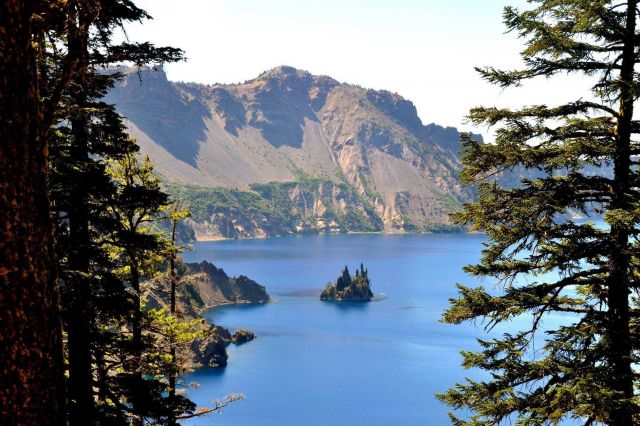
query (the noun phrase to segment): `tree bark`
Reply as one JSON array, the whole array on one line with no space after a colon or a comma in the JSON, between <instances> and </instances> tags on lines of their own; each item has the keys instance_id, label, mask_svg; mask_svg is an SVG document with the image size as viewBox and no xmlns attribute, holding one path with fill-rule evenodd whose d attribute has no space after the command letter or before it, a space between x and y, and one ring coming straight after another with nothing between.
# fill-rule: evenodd
<instances>
[{"instance_id":1,"label":"tree bark","mask_svg":"<svg viewBox=\"0 0 640 426\"><path fill-rule=\"evenodd\" d=\"M137 259L133 256L130 256L131 263L131 283L133 290L133 294L134 308L132 326L133 368L136 372L141 369L143 350L142 329L142 297L140 285L140 274L136 263ZM131 421L132 425L137 426L142 426L145 420L141 417L134 417ZM143 389L140 388L138 382L134 382L136 386L131 390L134 395L141 396ZM138 409L135 403L133 403L134 409ZM142 378L142 373L138 372L133 374L139 374Z\"/></svg>"},{"instance_id":2,"label":"tree bark","mask_svg":"<svg viewBox=\"0 0 640 426\"><path fill-rule=\"evenodd\" d=\"M176 242L176 235L178 219L174 217L172 219L171 248L169 260L170 292L170 311L171 315L176 315L176 289L177 275L175 262L176 258L175 246ZM172 403L176 396L176 370L171 370L169 376L169 397ZM171 345L170 352L172 364L172 369L177 368L177 362L176 343L173 337L172 338L170 344ZM178 424L172 413L170 420L170 424ZM180 205L176 203L174 212L177 214Z\"/></svg>"},{"instance_id":3,"label":"tree bark","mask_svg":"<svg viewBox=\"0 0 640 426\"><path fill-rule=\"evenodd\" d=\"M6 0L0 3L0 325L0 423L4 425L63 425L65 408L61 325L52 246L53 236L47 193L47 128L40 105L31 20L34 10L44 4L37 1Z\"/></svg>"},{"instance_id":4,"label":"tree bark","mask_svg":"<svg viewBox=\"0 0 640 426\"><path fill-rule=\"evenodd\" d=\"M88 117L84 111L87 106L88 40L88 25L83 10L79 10L79 27L75 30L70 30L69 39L69 53L77 59L77 74L71 85L72 96L77 112L71 120L73 136L73 144L70 151L71 160L79 171L79 177L71 184L71 205L69 211L69 228L72 245L69 254L69 266L72 271L67 287L68 318L67 323L69 362L69 409L71 426L91 425L95 423L95 407L93 386L91 347L92 312L91 299L89 214L87 182L82 175L88 168L89 158L89 142Z\"/></svg>"},{"instance_id":5,"label":"tree bark","mask_svg":"<svg viewBox=\"0 0 640 426\"><path fill-rule=\"evenodd\" d=\"M610 232L611 250L609 261L608 296L608 314L609 362L613 370L612 388L622 400L616 407L612 407L611 416L609 424L613 426L625 426L634 424L634 413L632 399L634 395L633 376L631 355L632 349L630 329L629 301L630 289L630 277L629 238L631 230L628 225L612 225ZM614 185L610 209L629 210L628 194L631 188L631 159L630 155L631 129L634 102L633 85L635 58L636 0L632 0L627 4L626 32L620 76L620 86L619 115L616 130L616 148L614 156Z\"/></svg>"}]
</instances>

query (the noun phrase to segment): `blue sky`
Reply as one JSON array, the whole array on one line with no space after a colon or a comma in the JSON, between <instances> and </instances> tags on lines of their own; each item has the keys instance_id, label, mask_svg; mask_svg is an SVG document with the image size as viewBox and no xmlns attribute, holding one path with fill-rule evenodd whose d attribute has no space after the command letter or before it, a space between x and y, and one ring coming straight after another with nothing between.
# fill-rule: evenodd
<instances>
[{"instance_id":1,"label":"blue sky","mask_svg":"<svg viewBox=\"0 0 640 426\"><path fill-rule=\"evenodd\" d=\"M519 63L518 51L523 46L514 34L506 34L502 21L502 10L505 4L520 6L527 4L522 0L182 0L137 0L137 4L155 17L153 21L126 27L131 40L148 40L161 45L171 45L185 49L188 62L169 65L167 71L170 79L206 83L232 83L254 78L261 72L279 65L289 65L318 74L330 75L340 81L377 89L394 91L413 101L424 123L432 122L484 132L464 124L464 117L472 106L483 105L511 106L568 99L576 85L561 81L554 85L546 81L528 85L522 89L501 90L482 81L472 68L477 65L511 67Z\"/></svg>"}]
</instances>

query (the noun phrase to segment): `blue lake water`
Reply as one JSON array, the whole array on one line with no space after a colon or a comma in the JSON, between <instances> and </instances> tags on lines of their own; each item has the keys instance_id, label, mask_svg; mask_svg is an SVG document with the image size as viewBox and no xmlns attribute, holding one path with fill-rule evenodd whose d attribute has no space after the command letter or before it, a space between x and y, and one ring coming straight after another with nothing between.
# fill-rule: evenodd
<instances>
[{"instance_id":1,"label":"blue lake water","mask_svg":"<svg viewBox=\"0 0 640 426\"><path fill-rule=\"evenodd\" d=\"M456 295L455 283L476 284L460 268L478 260L485 236L478 234L431 234L427 235L329 235L257 240L206 242L195 243L193 251L184 254L187 262L209 260L232 276L244 274L264 285L275 302L267 305L221 307L208 313L208 319L233 330L238 327L251 329L258 339L244 345L229 347L229 364L225 370L201 369L185 377L185 382L199 382L200 388L189 393L200 406L211 406L211 401L234 392L245 393L246 399L234 403L219 414L192 420L189 425L448 425L447 408L435 399L434 393L443 391L465 377L477 377L477 372L464 371L460 366L459 350L474 348L476 337L486 337L480 325L449 325L438 322L450 299ZM357 304L321 302L318 295L326 283L336 279L345 263L352 272L361 261L368 268L374 294L383 296L378 301Z\"/></svg>"}]
</instances>

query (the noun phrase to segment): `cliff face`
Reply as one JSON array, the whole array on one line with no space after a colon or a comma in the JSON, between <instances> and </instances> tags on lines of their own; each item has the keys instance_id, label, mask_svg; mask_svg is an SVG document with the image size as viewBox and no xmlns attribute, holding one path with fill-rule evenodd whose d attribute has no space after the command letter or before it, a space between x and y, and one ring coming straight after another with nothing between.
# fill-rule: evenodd
<instances>
[{"instance_id":1,"label":"cliff face","mask_svg":"<svg viewBox=\"0 0 640 426\"><path fill-rule=\"evenodd\" d=\"M186 270L181 282L185 287L185 293L194 310L200 312L206 309L224 304L235 303L266 303L271 300L264 286L260 285L246 276L230 277L221 269L206 261L199 263L186 263Z\"/></svg>"},{"instance_id":2,"label":"cliff face","mask_svg":"<svg viewBox=\"0 0 640 426\"><path fill-rule=\"evenodd\" d=\"M458 131L433 124L423 125L412 103L396 94L339 83L330 77L313 75L290 67L277 67L242 85L205 85L170 82L162 70L135 72L125 71L125 79L107 97L128 120L129 130L174 190L192 194L196 198L204 192L237 194L233 199L216 198L208 203L203 201L190 225L198 238L268 236L310 232L427 230L450 224L448 213L470 197L458 180Z\"/></svg>"},{"instance_id":3,"label":"cliff face","mask_svg":"<svg viewBox=\"0 0 640 426\"><path fill-rule=\"evenodd\" d=\"M187 320L199 318L204 310L225 304L236 303L266 303L271 300L264 287L245 276L230 277L221 269L208 262L204 261L200 263L182 264L176 300L178 315ZM239 329L233 335L225 328L204 321L200 326L206 333L206 337L191 344L184 357L186 364L190 367L226 367L228 356L225 348L231 343L242 344L254 338L253 333ZM151 290L147 296L149 308L169 308L168 292ZM148 287L152 289L162 289L168 281L166 275L161 275L150 282Z\"/></svg>"},{"instance_id":4,"label":"cliff face","mask_svg":"<svg viewBox=\"0 0 640 426\"><path fill-rule=\"evenodd\" d=\"M384 224L377 214L372 204L359 194L349 185L321 179L308 179L304 182L256 184L249 186L252 192L224 189L210 189L169 186L169 190L176 198L188 200L193 217L186 220L186 225L193 230L197 239L208 239L220 236L228 238L265 237L289 235L299 233L339 232L354 231L384 231Z\"/></svg>"}]
</instances>

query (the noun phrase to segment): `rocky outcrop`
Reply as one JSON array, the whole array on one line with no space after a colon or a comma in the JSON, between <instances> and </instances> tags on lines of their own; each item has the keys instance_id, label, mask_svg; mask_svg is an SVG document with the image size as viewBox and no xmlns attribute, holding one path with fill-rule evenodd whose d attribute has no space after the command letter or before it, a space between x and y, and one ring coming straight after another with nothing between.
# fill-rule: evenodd
<instances>
[{"instance_id":1,"label":"rocky outcrop","mask_svg":"<svg viewBox=\"0 0 640 426\"><path fill-rule=\"evenodd\" d=\"M202 318L201 313L207 309L227 304L266 303L271 300L265 288L246 276L230 277L221 269L206 261L198 263L188 263L180 265L180 278L176 301L178 315L186 320ZM228 357L226 347L230 344L242 344L254 339L254 335L250 330L239 329L232 335L226 328L215 325L204 320L199 326L205 337L190 343L185 362L188 367L226 367ZM147 286L150 290L147 295L148 304L149 308L163 308L168 309L169 304L168 295L165 288L168 277L164 274L150 281Z\"/></svg>"},{"instance_id":2,"label":"rocky outcrop","mask_svg":"<svg viewBox=\"0 0 640 426\"><path fill-rule=\"evenodd\" d=\"M236 344L242 344L250 341L254 339L255 337L254 333L248 330L244 329L237 329L235 333L233 334L232 338L232 342Z\"/></svg>"},{"instance_id":3,"label":"rocky outcrop","mask_svg":"<svg viewBox=\"0 0 640 426\"><path fill-rule=\"evenodd\" d=\"M321 294L320 299L327 301L356 301L360 302L365 301L370 301L373 297L373 293L370 286L370 281L368 275L368 271L361 263L360 270L356 269L356 276L352 278L346 265L343 270L340 277L336 280L335 285L329 282Z\"/></svg>"},{"instance_id":4,"label":"rocky outcrop","mask_svg":"<svg viewBox=\"0 0 640 426\"><path fill-rule=\"evenodd\" d=\"M185 264L185 274L182 279L192 309L198 313L210 308L226 304L265 303L269 302L270 298L264 286L260 285L246 276L230 277L221 269L206 261Z\"/></svg>"},{"instance_id":5,"label":"rocky outcrop","mask_svg":"<svg viewBox=\"0 0 640 426\"><path fill-rule=\"evenodd\" d=\"M125 78L107 97L127 119L130 134L137 139L143 153L150 155L170 190L194 193L202 202L190 205L199 213L188 222L198 239L260 237L298 233L366 231L404 232L425 231L452 226L448 214L470 199L472 194L463 188L457 176L460 167L458 130L432 124L424 125L411 102L394 93L366 89L282 65L252 80L234 85L208 85L169 82L162 70L154 72L144 69L140 75L124 69ZM211 194L207 201L201 193Z\"/></svg>"},{"instance_id":6,"label":"rocky outcrop","mask_svg":"<svg viewBox=\"0 0 640 426\"><path fill-rule=\"evenodd\" d=\"M207 333L206 337L192 342L190 346L192 365L194 367L207 367L214 368L225 367L227 364L228 356L226 348L230 343L234 343L232 337L227 329L209 324L207 327Z\"/></svg>"}]
</instances>

